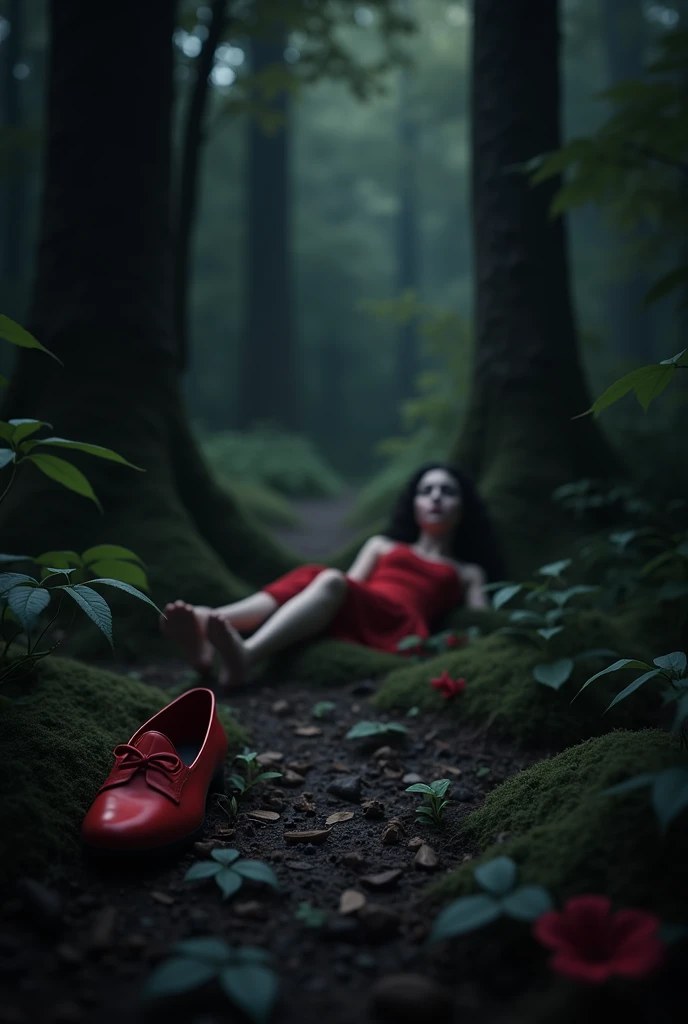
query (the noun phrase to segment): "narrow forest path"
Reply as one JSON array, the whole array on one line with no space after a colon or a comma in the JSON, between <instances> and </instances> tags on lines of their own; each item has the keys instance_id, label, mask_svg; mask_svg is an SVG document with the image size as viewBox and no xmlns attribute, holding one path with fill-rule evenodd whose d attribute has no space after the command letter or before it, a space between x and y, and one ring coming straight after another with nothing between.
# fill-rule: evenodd
<instances>
[{"instance_id":1,"label":"narrow forest path","mask_svg":"<svg viewBox=\"0 0 688 1024\"><path fill-rule=\"evenodd\" d=\"M298 526L277 528L273 531L280 541L304 558L316 561L333 555L353 539L359 531L346 524L346 518L355 505L356 491L347 491L335 498L303 500L293 502L294 508L301 521Z\"/></svg>"}]
</instances>

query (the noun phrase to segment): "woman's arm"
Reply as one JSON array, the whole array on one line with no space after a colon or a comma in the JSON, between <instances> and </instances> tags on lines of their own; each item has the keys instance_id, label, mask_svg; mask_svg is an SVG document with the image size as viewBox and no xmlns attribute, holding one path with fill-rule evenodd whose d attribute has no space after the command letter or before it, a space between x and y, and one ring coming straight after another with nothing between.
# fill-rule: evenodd
<instances>
[{"instance_id":1,"label":"woman's arm","mask_svg":"<svg viewBox=\"0 0 688 1024\"><path fill-rule=\"evenodd\" d=\"M466 587L465 600L466 607L476 609L484 609L490 606L484 587L487 578L483 569L477 565L465 565L462 569L461 577Z\"/></svg>"},{"instance_id":2,"label":"woman's arm","mask_svg":"<svg viewBox=\"0 0 688 1024\"><path fill-rule=\"evenodd\" d=\"M346 574L347 577L353 580L361 582L365 581L370 575L379 557L390 543L383 536L373 536L364 544Z\"/></svg>"}]
</instances>

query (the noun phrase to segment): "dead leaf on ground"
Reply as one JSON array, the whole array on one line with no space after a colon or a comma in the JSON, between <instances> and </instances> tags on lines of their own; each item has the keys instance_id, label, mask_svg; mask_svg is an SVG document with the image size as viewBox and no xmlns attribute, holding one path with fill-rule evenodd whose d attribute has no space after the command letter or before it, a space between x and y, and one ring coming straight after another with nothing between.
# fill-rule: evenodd
<instances>
[{"instance_id":1,"label":"dead leaf on ground","mask_svg":"<svg viewBox=\"0 0 688 1024\"><path fill-rule=\"evenodd\" d=\"M367 886L374 889L383 889L390 888L396 884L402 874L402 869L392 869L370 875L362 876L361 881Z\"/></svg>"},{"instance_id":2,"label":"dead leaf on ground","mask_svg":"<svg viewBox=\"0 0 688 1024\"><path fill-rule=\"evenodd\" d=\"M322 734L322 729L316 726L302 726L294 729L294 735L302 737L314 737Z\"/></svg>"},{"instance_id":3,"label":"dead leaf on ground","mask_svg":"<svg viewBox=\"0 0 688 1024\"><path fill-rule=\"evenodd\" d=\"M304 775L311 769L312 765L308 762L295 762L290 762L285 766L290 770L296 772L297 774Z\"/></svg>"},{"instance_id":4,"label":"dead leaf on ground","mask_svg":"<svg viewBox=\"0 0 688 1024\"><path fill-rule=\"evenodd\" d=\"M462 776L462 770L457 767L445 764L434 764L433 769L440 775L443 773L448 773L456 777Z\"/></svg>"},{"instance_id":5,"label":"dead leaf on ground","mask_svg":"<svg viewBox=\"0 0 688 1024\"><path fill-rule=\"evenodd\" d=\"M276 764L282 761L284 757L283 752L271 751L267 751L258 755L257 756L257 760L263 765L269 765Z\"/></svg>"},{"instance_id":6,"label":"dead leaf on ground","mask_svg":"<svg viewBox=\"0 0 688 1024\"><path fill-rule=\"evenodd\" d=\"M354 812L350 811L338 811L330 815L326 820L326 825L330 826L336 823L351 820L354 816Z\"/></svg>"},{"instance_id":7,"label":"dead leaf on ground","mask_svg":"<svg viewBox=\"0 0 688 1024\"><path fill-rule=\"evenodd\" d=\"M156 891L151 891L150 895L155 901L164 905L173 905L175 901L174 897L162 892Z\"/></svg>"},{"instance_id":8,"label":"dead leaf on ground","mask_svg":"<svg viewBox=\"0 0 688 1024\"><path fill-rule=\"evenodd\" d=\"M342 914L350 914L356 912L366 905L367 900L365 895L357 890L350 889L345 891L340 895L339 912Z\"/></svg>"},{"instance_id":9,"label":"dead leaf on ground","mask_svg":"<svg viewBox=\"0 0 688 1024\"><path fill-rule=\"evenodd\" d=\"M274 811L266 810L253 810L248 813L248 819L266 823L273 823L280 820L280 814Z\"/></svg>"},{"instance_id":10,"label":"dead leaf on ground","mask_svg":"<svg viewBox=\"0 0 688 1024\"><path fill-rule=\"evenodd\" d=\"M340 762L334 762L331 766L332 770L340 773L349 774L350 772L350 767L347 765Z\"/></svg>"},{"instance_id":11,"label":"dead leaf on ground","mask_svg":"<svg viewBox=\"0 0 688 1024\"><path fill-rule=\"evenodd\" d=\"M285 769L278 781L281 786L294 787L299 786L305 782L305 779L297 773L289 769Z\"/></svg>"},{"instance_id":12,"label":"dead leaf on ground","mask_svg":"<svg viewBox=\"0 0 688 1024\"><path fill-rule=\"evenodd\" d=\"M317 844L325 842L330 834L331 828L324 829L300 831L284 832L284 840L291 843L315 843Z\"/></svg>"}]
</instances>

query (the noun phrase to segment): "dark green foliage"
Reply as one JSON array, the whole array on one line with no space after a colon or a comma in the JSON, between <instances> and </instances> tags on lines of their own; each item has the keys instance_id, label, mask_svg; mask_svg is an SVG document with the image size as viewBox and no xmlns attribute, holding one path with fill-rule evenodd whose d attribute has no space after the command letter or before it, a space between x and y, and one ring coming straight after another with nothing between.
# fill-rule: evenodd
<instances>
[{"instance_id":1,"label":"dark green foliage","mask_svg":"<svg viewBox=\"0 0 688 1024\"><path fill-rule=\"evenodd\" d=\"M125 742L145 721L169 702L169 695L158 689L119 675L56 656L38 663L30 679L2 689L8 699L0 701L0 746L3 755L0 764L0 887L6 888L20 875L56 876L77 855L80 823L112 764L112 750L117 743ZM238 749L247 737L231 717L221 715L233 750Z\"/></svg>"},{"instance_id":2,"label":"dark green foliage","mask_svg":"<svg viewBox=\"0 0 688 1024\"><path fill-rule=\"evenodd\" d=\"M511 857L518 865L522 883L544 885L558 903L576 894L601 893L609 895L617 907L634 906L652 909L668 920L683 921L688 913L688 896L683 880L688 844L688 832L677 819L663 840L646 791L606 797L601 795L602 790L639 772L664 769L683 762L678 743L663 731L647 730L636 732L617 731L602 737L590 739L532 767L503 783L489 794L484 805L465 820L465 831L485 853L481 860L488 861L499 854ZM474 861L445 876L432 890L442 901L475 891ZM505 843L495 844L496 835L505 831L511 835Z\"/></svg>"}]
</instances>

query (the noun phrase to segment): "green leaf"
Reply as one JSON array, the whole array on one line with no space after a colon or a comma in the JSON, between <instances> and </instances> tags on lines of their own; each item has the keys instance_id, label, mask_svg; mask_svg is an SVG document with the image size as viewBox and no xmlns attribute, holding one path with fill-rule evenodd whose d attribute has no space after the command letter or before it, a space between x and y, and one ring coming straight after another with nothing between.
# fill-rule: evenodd
<instances>
[{"instance_id":1,"label":"green leaf","mask_svg":"<svg viewBox=\"0 0 688 1024\"><path fill-rule=\"evenodd\" d=\"M538 629L537 633L541 636L548 642L552 637L556 635L565 628L562 626L556 626L558 627L542 628Z\"/></svg>"},{"instance_id":2,"label":"green leaf","mask_svg":"<svg viewBox=\"0 0 688 1024\"><path fill-rule=\"evenodd\" d=\"M18 585L10 590L7 595L7 604L27 633L32 629L39 615L51 601L50 591L35 585Z\"/></svg>"},{"instance_id":3,"label":"green leaf","mask_svg":"<svg viewBox=\"0 0 688 1024\"><path fill-rule=\"evenodd\" d=\"M595 401L590 409L573 419L579 418L592 412L595 417L630 391L633 390L642 408L646 412L653 399L659 396L669 383L675 371L675 366L667 364L652 364L635 370L614 383Z\"/></svg>"},{"instance_id":4,"label":"green leaf","mask_svg":"<svg viewBox=\"0 0 688 1024\"><path fill-rule=\"evenodd\" d=\"M39 565L51 567L66 568L78 568L83 566L81 556L75 552L67 550L57 550L48 552L37 557L34 561Z\"/></svg>"},{"instance_id":5,"label":"green leaf","mask_svg":"<svg viewBox=\"0 0 688 1024\"><path fill-rule=\"evenodd\" d=\"M570 677L574 666L574 661L570 658L565 658L549 663L541 663L534 666L533 671L533 676L537 682L557 690L566 683Z\"/></svg>"},{"instance_id":6,"label":"green leaf","mask_svg":"<svg viewBox=\"0 0 688 1024\"><path fill-rule=\"evenodd\" d=\"M643 773L607 788L601 791L601 796L620 795L637 789L646 787L654 783L657 773Z\"/></svg>"},{"instance_id":7,"label":"green leaf","mask_svg":"<svg viewBox=\"0 0 688 1024\"><path fill-rule=\"evenodd\" d=\"M104 634L113 647L112 632L112 616L109 606L103 597L90 587L80 584L72 586L65 585L55 589L63 589L82 609Z\"/></svg>"},{"instance_id":8,"label":"green leaf","mask_svg":"<svg viewBox=\"0 0 688 1024\"><path fill-rule=\"evenodd\" d=\"M214 963L219 966L225 964L232 959L234 952L224 940L210 936L199 936L182 940L173 946L173 952L178 954L209 963Z\"/></svg>"},{"instance_id":9,"label":"green leaf","mask_svg":"<svg viewBox=\"0 0 688 1024\"><path fill-rule=\"evenodd\" d=\"M493 599L493 606L497 611L512 598L522 590L522 586L519 584L514 584L503 588L496 592Z\"/></svg>"},{"instance_id":10,"label":"green leaf","mask_svg":"<svg viewBox=\"0 0 688 1024\"><path fill-rule=\"evenodd\" d=\"M243 946L236 949L234 958L237 963L253 963L268 964L272 962L272 956L268 951L259 947Z\"/></svg>"},{"instance_id":11,"label":"green leaf","mask_svg":"<svg viewBox=\"0 0 688 1024\"><path fill-rule=\"evenodd\" d=\"M102 560L111 560L135 562L145 569L145 565L140 557L130 550L122 546L110 544L102 544L90 548L83 552L81 556L83 562L88 564Z\"/></svg>"},{"instance_id":12,"label":"green leaf","mask_svg":"<svg viewBox=\"0 0 688 1024\"><path fill-rule=\"evenodd\" d=\"M38 583L33 576L21 573L8 572L0 574L0 598L6 594L14 587L23 583L34 584Z\"/></svg>"},{"instance_id":13,"label":"green leaf","mask_svg":"<svg viewBox=\"0 0 688 1024\"><path fill-rule=\"evenodd\" d=\"M15 460L15 453L13 449L9 448L0 448L0 470Z\"/></svg>"},{"instance_id":14,"label":"green leaf","mask_svg":"<svg viewBox=\"0 0 688 1024\"><path fill-rule=\"evenodd\" d=\"M326 716L336 709L336 704L331 701L319 701L311 709L312 716L319 719Z\"/></svg>"},{"instance_id":15,"label":"green leaf","mask_svg":"<svg viewBox=\"0 0 688 1024\"><path fill-rule=\"evenodd\" d=\"M219 975L220 985L234 1006L246 1013L256 1024L266 1024L277 998L278 988L278 977L269 967L256 964L242 964L223 968Z\"/></svg>"},{"instance_id":16,"label":"green leaf","mask_svg":"<svg viewBox=\"0 0 688 1024\"><path fill-rule=\"evenodd\" d=\"M685 652L673 652L667 655L658 657L653 660L653 664L664 670L667 670L674 673L680 677L685 673L688 661Z\"/></svg>"},{"instance_id":17,"label":"green leaf","mask_svg":"<svg viewBox=\"0 0 688 1024\"><path fill-rule=\"evenodd\" d=\"M624 668L637 668L650 669L651 666L643 662L633 659L619 659L611 665L595 674L586 681L572 700L574 700L593 682L599 677Z\"/></svg>"},{"instance_id":18,"label":"green leaf","mask_svg":"<svg viewBox=\"0 0 688 1024\"><path fill-rule=\"evenodd\" d=\"M280 888L278 879L273 869L266 864L258 860L237 860L232 869L245 878L255 882L266 884L277 890Z\"/></svg>"},{"instance_id":19,"label":"green leaf","mask_svg":"<svg viewBox=\"0 0 688 1024\"><path fill-rule=\"evenodd\" d=\"M654 669L637 678L618 694L614 698L605 710L604 714L621 701L637 690L648 680L656 676L660 673L660 669Z\"/></svg>"},{"instance_id":20,"label":"green leaf","mask_svg":"<svg viewBox=\"0 0 688 1024\"><path fill-rule=\"evenodd\" d=\"M120 580L109 578L98 578L87 581L91 584L97 583L110 586L123 591L131 596L135 597L151 606L161 615L163 614L161 609L149 598L144 594L126 582Z\"/></svg>"},{"instance_id":21,"label":"green leaf","mask_svg":"<svg viewBox=\"0 0 688 1024\"><path fill-rule=\"evenodd\" d=\"M231 774L228 780L231 786L238 790L242 793L246 791L246 780L241 776L237 774Z\"/></svg>"},{"instance_id":22,"label":"green leaf","mask_svg":"<svg viewBox=\"0 0 688 1024\"><path fill-rule=\"evenodd\" d=\"M442 799L445 795L451 784L451 780L447 779L443 779L441 780L436 780L431 783L431 789L432 791L438 799Z\"/></svg>"},{"instance_id":23,"label":"green leaf","mask_svg":"<svg viewBox=\"0 0 688 1024\"><path fill-rule=\"evenodd\" d=\"M676 767L660 772L655 781L652 794L652 803L663 830L683 811L688 807L688 767Z\"/></svg>"},{"instance_id":24,"label":"green leaf","mask_svg":"<svg viewBox=\"0 0 688 1024\"><path fill-rule=\"evenodd\" d=\"M218 874L223 868L214 861L201 861L191 866L187 871L184 877L184 881L190 881L205 880Z\"/></svg>"},{"instance_id":25,"label":"green leaf","mask_svg":"<svg viewBox=\"0 0 688 1024\"><path fill-rule=\"evenodd\" d=\"M282 777L283 773L277 772L263 772L258 775L252 780L252 785L254 785L258 782Z\"/></svg>"},{"instance_id":26,"label":"green leaf","mask_svg":"<svg viewBox=\"0 0 688 1024\"><path fill-rule=\"evenodd\" d=\"M466 897L453 901L441 912L434 923L427 944L433 944L437 942L457 936L467 934L492 922L501 916L501 905L489 895L480 894Z\"/></svg>"},{"instance_id":27,"label":"green leaf","mask_svg":"<svg viewBox=\"0 0 688 1024\"><path fill-rule=\"evenodd\" d=\"M34 442L35 445L47 445L81 451L101 458L121 464L138 471L145 472L145 470L133 464L126 459L110 449L101 446L83 442L74 441L58 437L51 437Z\"/></svg>"},{"instance_id":28,"label":"green leaf","mask_svg":"<svg viewBox=\"0 0 688 1024\"><path fill-rule=\"evenodd\" d=\"M486 777L490 774L491 770L488 766L483 766L478 768L476 774L477 778L481 778Z\"/></svg>"},{"instance_id":29,"label":"green leaf","mask_svg":"<svg viewBox=\"0 0 688 1024\"><path fill-rule=\"evenodd\" d=\"M74 466L65 460L55 456L39 453L30 455L26 458L35 464L45 475L59 483L66 488L92 500L102 512L102 507L86 477Z\"/></svg>"},{"instance_id":30,"label":"green leaf","mask_svg":"<svg viewBox=\"0 0 688 1024\"><path fill-rule=\"evenodd\" d=\"M50 356L62 365L61 360L46 348L35 338L27 331L17 323L4 315L0 315L0 337L18 347L41 350Z\"/></svg>"},{"instance_id":31,"label":"green leaf","mask_svg":"<svg viewBox=\"0 0 688 1024\"><path fill-rule=\"evenodd\" d=\"M399 640L396 646L398 651L402 651L407 650L419 645L423 645L425 642L423 638L417 635L408 635Z\"/></svg>"},{"instance_id":32,"label":"green leaf","mask_svg":"<svg viewBox=\"0 0 688 1024\"><path fill-rule=\"evenodd\" d=\"M688 365L688 348L682 350L674 356L661 361L660 360L660 365L675 365L684 366ZM688 274L688 266L686 270Z\"/></svg>"},{"instance_id":33,"label":"green leaf","mask_svg":"<svg viewBox=\"0 0 688 1024\"><path fill-rule=\"evenodd\" d=\"M117 560L105 560L89 563L89 569L102 578L114 579L120 582L125 582L137 588L148 590L149 586L146 574L140 566L133 563Z\"/></svg>"},{"instance_id":34,"label":"green leaf","mask_svg":"<svg viewBox=\"0 0 688 1024\"><path fill-rule=\"evenodd\" d=\"M218 862L224 866L228 866L234 864L240 856L240 852L235 849L214 849L211 853L212 859L216 862Z\"/></svg>"},{"instance_id":35,"label":"green leaf","mask_svg":"<svg viewBox=\"0 0 688 1024\"><path fill-rule=\"evenodd\" d=\"M157 966L146 982L143 991L144 998L150 1000L163 998L194 990L208 982L216 976L218 970L215 965L183 957L173 957Z\"/></svg>"},{"instance_id":36,"label":"green leaf","mask_svg":"<svg viewBox=\"0 0 688 1024\"><path fill-rule=\"evenodd\" d=\"M514 887L517 877L517 866L511 858L505 856L501 856L478 866L474 872L474 876L479 885L488 892L494 895L502 896L509 892Z\"/></svg>"},{"instance_id":37,"label":"green leaf","mask_svg":"<svg viewBox=\"0 0 688 1024\"><path fill-rule=\"evenodd\" d=\"M233 868L223 867L215 874L216 881L223 893L223 898L226 899L235 894L242 887L243 879Z\"/></svg>"},{"instance_id":38,"label":"green leaf","mask_svg":"<svg viewBox=\"0 0 688 1024\"><path fill-rule=\"evenodd\" d=\"M33 419L12 419L8 422L14 427L12 440L15 446L19 446L20 442L34 433L42 427L47 427L52 429L52 425L44 421Z\"/></svg>"},{"instance_id":39,"label":"green leaf","mask_svg":"<svg viewBox=\"0 0 688 1024\"><path fill-rule=\"evenodd\" d=\"M540 575L556 578L560 576L564 570L568 568L572 563L572 559L565 559L559 561L553 562L539 568L537 571Z\"/></svg>"},{"instance_id":40,"label":"green leaf","mask_svg":"<svg viewBox=\"0 0 688 1024\"><path fill-rule=\"evenodd\" d=\"M420 708L415 705L408 709L406 713L406 717L414 717L418 716L420 712Z\"/></svg>"},{"instance_id":41,"label":"green leaf","mask_svg":"<svg viewBox=\"0 0 688 1024\"><path fill-rule=\"evenodd\" d=\"M552 900L547 890L540 886L520 886L513 892L505 896L501 901L503 911L510 916L523 921L534 921L544 913L553 908Z\"/></svg>"},{"instance_id":42,"label":"green leaf","mask_svg":"<svg viewBox=\"0 0 688 1024\"><path fill-rule=\"evenodd\" d=\"M433 791L431 787L427 785L422 783L417 783L419 784L414 784L408 787L404 792L419 793L428 794L433 795Z\"/></svg>"}]
</instances>

